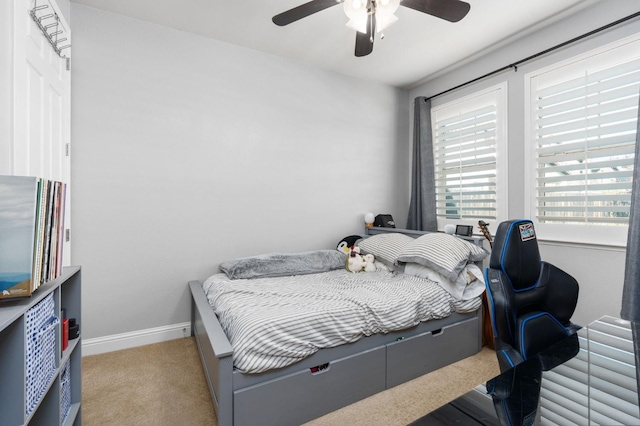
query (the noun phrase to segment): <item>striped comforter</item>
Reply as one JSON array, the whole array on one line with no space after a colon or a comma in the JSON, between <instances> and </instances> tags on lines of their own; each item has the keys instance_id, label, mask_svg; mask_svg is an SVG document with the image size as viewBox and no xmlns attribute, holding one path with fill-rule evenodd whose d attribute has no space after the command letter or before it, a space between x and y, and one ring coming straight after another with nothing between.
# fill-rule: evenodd
<instances>
[{"instance_id":1,"label":"striped comforter","mask_svg":"<svg viewBox=\"0 0 640 426\"><path fill-rule=\"evenodd\" d=\"M356 341L362 337L411 327L423 321L447 317L453 312L470 312L480 308L480 298L458 302L437 284L426 279L383 271L364 273L351 273L344 270L335 270L329 272L273 278L262 278L230 280L225 274L214 274L203 283L204 290L234 350L234 367L244 373L258 373L292 364L311 355L320 349Z\"/></svg>"}]
</instances>

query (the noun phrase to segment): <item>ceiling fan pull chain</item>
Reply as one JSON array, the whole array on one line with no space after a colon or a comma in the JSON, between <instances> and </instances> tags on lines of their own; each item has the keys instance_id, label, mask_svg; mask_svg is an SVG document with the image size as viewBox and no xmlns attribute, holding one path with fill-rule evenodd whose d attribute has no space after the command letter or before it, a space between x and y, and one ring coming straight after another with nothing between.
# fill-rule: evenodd
<instances>
[{"instance_id":1,"label":"ceiling fan pull chain","mask_svg":"<svg viewBox=\"0 0 640 426\"><path fill-rule=\"evenodd\" d=\"M369 6L368 13L371 15L371 19L369 20L369 24L370 41L372 44L374 41L374 33L373 26L375 18L376 10L376 0L371 0L369 4L370 8Z\"/></svg>"},{"instance_id":2,"label":"ceiling fan pull chain","mask_svg":"<svg viewBox=\"0 0 640 426\"><path fill-rule=\"evenodd\" d=\"M373 26L373 22L375 18L375 14L374 14L369 21L369 26L370 26L369 30L370 36L370 42L373 43L374 39Z\"/></svg>"}]
</instances>

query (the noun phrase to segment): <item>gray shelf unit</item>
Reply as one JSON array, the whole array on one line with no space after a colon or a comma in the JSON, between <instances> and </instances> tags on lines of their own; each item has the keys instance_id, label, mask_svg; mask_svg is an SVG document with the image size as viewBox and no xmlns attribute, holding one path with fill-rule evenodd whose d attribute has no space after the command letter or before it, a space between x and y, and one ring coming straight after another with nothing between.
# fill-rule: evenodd
<instances>
[{"instance_id":1,"label":"gray shelf unit","mask_svg":"<svg viewBox=\"0 0 640 426\"><path fill-rule=\"evenodd\" d=\"M28 298L4 301L0 305L0 413L2 413L2 424L11 425L81 425L81 350L80 337L69 341L68 347L62 352L62 316L61 309L66 309L67 318L75 318L81 325L81 268L77 266L65 267L62 275L56 279L44 284ZM55 306L54 311L61 321L56 327L55 335L56 343L56 370L38 404L30 414L26 415L26 342L25 313L52 292ZM71 407L68 415L61 424L61 372L65 362L70 358Z\"/></svg>"}]
</instances>

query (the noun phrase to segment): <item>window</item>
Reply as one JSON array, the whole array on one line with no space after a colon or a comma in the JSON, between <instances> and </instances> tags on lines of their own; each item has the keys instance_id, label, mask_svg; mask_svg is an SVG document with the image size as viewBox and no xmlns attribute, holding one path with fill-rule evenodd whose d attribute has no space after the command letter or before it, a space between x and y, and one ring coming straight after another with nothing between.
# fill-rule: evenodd
<instances>
[{"instance_id":1,"label":"window","mask_svg":"<svg viewBox=\"0 0 640 426\"><path fill-rule=\"evenodd\" d=\"M525 80L529 85L529 126L526 131L527 141L529 188L529 213L535 220L539 237L569 241L625 245L629 218L640 83L640 41L627 41L621 45L604 49L528 75Z\"/></svg>"},{"instance_id":2,"label":"window","mask_svg":"<svg viewBox=\"0 0 640 426\"><path fill-rule=\"evenodd\" d=\"M432 108L432 119L438 225L440 229L447 223L474 225L481 219L490 223L505 219L506 201L506 162L499 163L498 159L506 157L506 100L506 83L445 104Z\"/></svg>"}]
</instances>

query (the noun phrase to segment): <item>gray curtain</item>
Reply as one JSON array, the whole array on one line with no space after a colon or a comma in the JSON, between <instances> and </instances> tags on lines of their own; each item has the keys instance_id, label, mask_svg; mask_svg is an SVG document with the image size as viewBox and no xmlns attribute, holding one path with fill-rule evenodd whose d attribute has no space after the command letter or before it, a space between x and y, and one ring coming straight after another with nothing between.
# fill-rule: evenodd
<instances>
[{"instance_id":1,"label":"gray curtain","mask_svg":"<svg viewBox=\"0 0 640 426\"><path fill-rule=\"evenodd\" d=\"M435 186L434 175L434 163L431 118L431 100L424 97L417 97L414 101L413 153L411 199L407 223L407 229L430 231L437 231Z\"/></svg>"},{"instance_id":2,"label":"gray curtain","mask_svg":"<svg viewBox=\"0 0 640 426\"><path fill-rule=\"evenodd\" d=\"M639 109L639 117L637 125L633 181L629 224L625 268L625 275L623 291L621 318L635 322L640 322L640 203L640 106Z\"/></svg>"},{"instance_id":3,"label":"gray curtain","mask_svg":"<svg viewBox=\"0 0 640 426\"><path fill-rule=\"evenodd\" d=\"M637 125L633 180L630 214L627 243L626 259L625 264L625 275L622 299L621 317L632 322L632 328L636 366L636 376L638 389L640 390L640 203L640 100L639 98L638 120ZM639 405L640 403L640 392L638 392Z\"/></svg>"}]
</instances>

